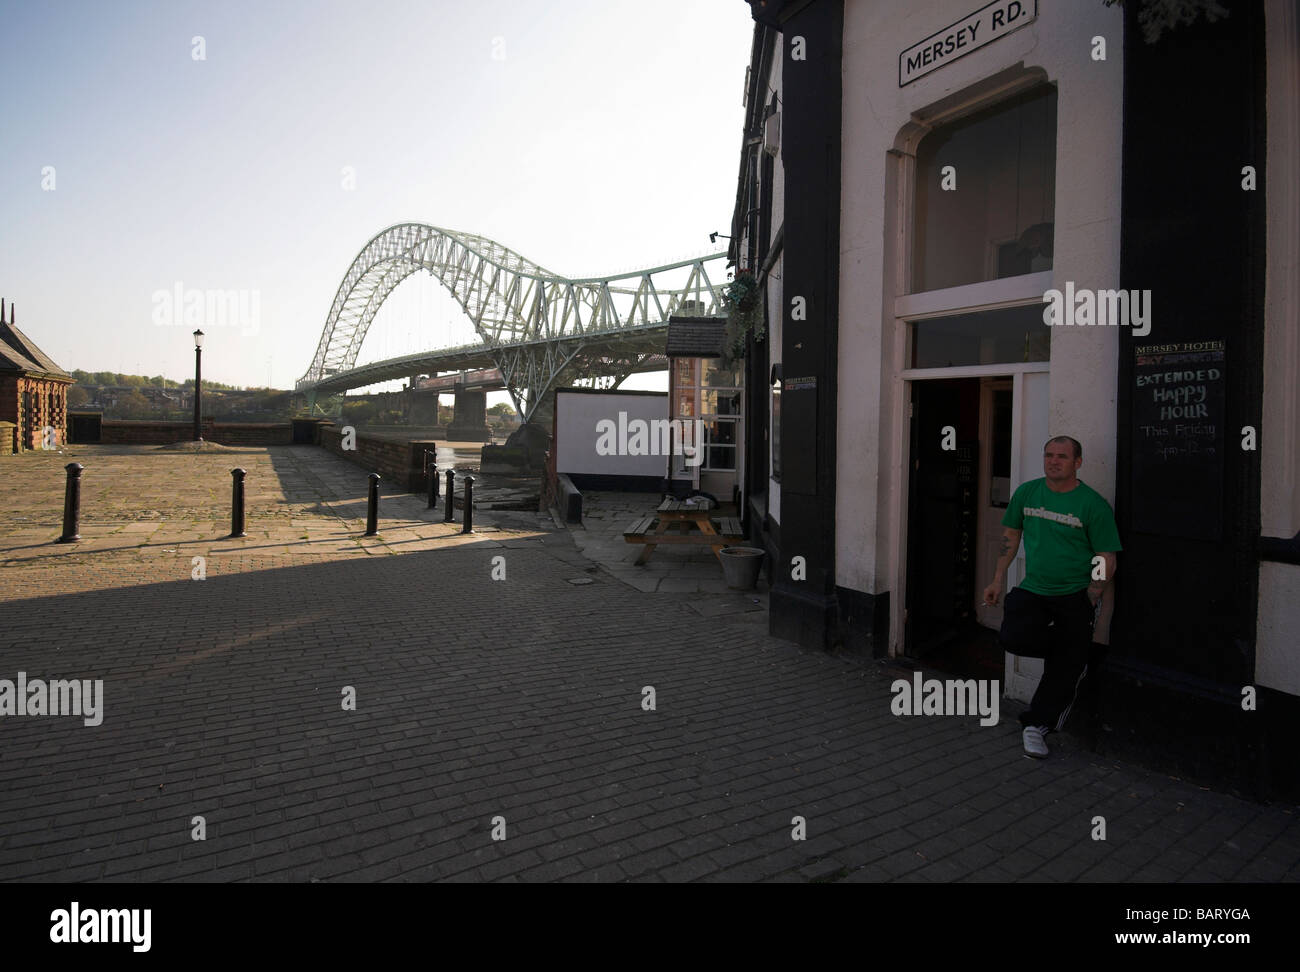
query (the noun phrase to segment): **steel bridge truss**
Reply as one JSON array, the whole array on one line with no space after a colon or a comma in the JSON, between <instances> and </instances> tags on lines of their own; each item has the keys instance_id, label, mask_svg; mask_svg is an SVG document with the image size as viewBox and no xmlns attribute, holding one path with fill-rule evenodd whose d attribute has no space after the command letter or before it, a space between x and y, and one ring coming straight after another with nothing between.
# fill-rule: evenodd
<instances>
[{"instance_id":1,"label":"steel bridge truss","mask_svg":"<svg viewBox=\"0 0 1300 972\"><path fill-rule=\"evenodd\" d=\"M354 259L335 295L311 366L296 387L313 398L376 382L375 374L409 375L453 352L467 361L484 356L500 368L520 416L529 421L551 388L582 379L612 379L617 386L631 372L663 367L664 330L670 314L722 315L721 289L727 281L712 282L704 264L726 257L726 251L609 277L570 279L556 275L491 239L417 223L392 225L371 239ZM355 367L362 343L383 302L404 279L422 269L432 275L451 293L483 340L482 346L436 351Z\"/></svg>"}]
</instances>

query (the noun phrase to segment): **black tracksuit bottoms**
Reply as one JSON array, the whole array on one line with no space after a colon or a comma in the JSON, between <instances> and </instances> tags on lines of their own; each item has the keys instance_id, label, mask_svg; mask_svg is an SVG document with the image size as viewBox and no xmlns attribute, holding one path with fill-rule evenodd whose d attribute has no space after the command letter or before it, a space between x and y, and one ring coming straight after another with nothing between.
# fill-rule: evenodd
<instances>
[{"instance_id":1,"label":"black tracksuit bottoms","mask_svg":"<svg viewBox=\"0 0 1300 972\"><path fill-rule=\"evenodd\" d=\"M1044 596L1017 587L1006 594L1000 640L1004 650L1013 654L1044 659L1044 672L1029 708L1019 716L1022 725L1043 727L1060 732L1069 715L1087 671L1088 656L1091 643L1094 610L1086 589L1064 596Z\"/></svg>"}]
</instances>

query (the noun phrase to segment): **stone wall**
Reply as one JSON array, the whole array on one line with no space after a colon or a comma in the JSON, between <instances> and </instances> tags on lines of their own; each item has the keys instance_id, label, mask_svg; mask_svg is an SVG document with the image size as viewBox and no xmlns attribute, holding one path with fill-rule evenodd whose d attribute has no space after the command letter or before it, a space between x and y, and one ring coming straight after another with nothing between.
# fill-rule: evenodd
<instances>
[{"instance_id":1,"label":"stone wall","mask_svg":"<svg viewBox=\"0 0 1300 972\"><path fill-rule=\"evenodd\" d=\"M101 444L168 444L193 440L193 422L106 420L101 425ZM288 445L292 443L292 427L290 423L240 423L218 422L207 419L201 422L202 437L217 444L235 446L255 446Z\"/></svg>"},{"instance_id":2,"label":"stone wall","mask_svg":"<svg viewBox=\"0 0 1300 972\"><path fill-rule=\"evenodd\" d=\"M204 435L206 440L210 435L212 440L222 445L237 446L267 446L292 444L292 423L252 423L214 422L209 433L206 425Z\"/></svg>"},{"instance_id":3,"label":"stone wall","mask_svg":"<svg viewBox=\"0 0 1300 972\"><path fill-rule=\"evenodd\" d=\"M320 427L320 445L329 451L365 469L367 473L378 472L386 483L395 484L408 491L418 493L427 492L428 486L424 465L426 450L435 451L437 443L431 440L403 441L372 436L358 431L354 437L355 449L343 450L342 445L343 434L340 427L324 425Z\"/></svg>"},{"instance_id":4,"label":"stone wall","mask_svg":"<svg viewBox=\"0 0 1300 972\"><path fill-rule=\"evenodd\" d=\"M106 420L101 423L101 435L100 442L106 444L166 444L191 440L193 436L191 423L150 421Z\"/></svg>"},{"instance_id":5,"label":"stone wall","mask_svg":"<svg viewBox=\"0 0 1300 972\"><path fill-rule=\"evenodd\" d=\"M422 440L447 439L447 430L445 426L431 425L402 425L390 426L361 424L353 426L358 432L368 437L392 439L399 439L405 441L416 439ZM342 422L339 427L345 427L347 423Z\"/></svg>"}]
</instances>

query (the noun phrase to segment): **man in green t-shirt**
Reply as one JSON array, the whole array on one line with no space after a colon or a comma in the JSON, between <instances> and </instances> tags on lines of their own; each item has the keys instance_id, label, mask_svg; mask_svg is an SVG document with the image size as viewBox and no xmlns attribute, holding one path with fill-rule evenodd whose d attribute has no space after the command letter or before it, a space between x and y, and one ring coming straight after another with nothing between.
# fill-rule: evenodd
<instances>
[{"instance_id":1,"label":"man in green t-shirt","mask_svg":"<svg viewBox=\"0 0 1300 972\"><path fill-rule=\"evenodd\" d=\"M1039 759L1048 756L1045 734L1062 729L1086 672L1095 606L1107 580L1113 578L1121 548L1112 510L1105 499L1075 476L1082 462L1082 444L1066 435L1050 439L1044 450L1044 477L1024 483L1015 492L1002 520L1005 539L993 582L984 590L984 603L996 607L1007 569L1016 556L1023 533L1026 549L1026 576L1006 597L1000 639L1005 650L1013 654L1044 658L1044 672L1029 709L1020 716L1025 754ZM1104 574L1094 580L1094 557L1104 559Z\"/></svg>"}]
</instances>

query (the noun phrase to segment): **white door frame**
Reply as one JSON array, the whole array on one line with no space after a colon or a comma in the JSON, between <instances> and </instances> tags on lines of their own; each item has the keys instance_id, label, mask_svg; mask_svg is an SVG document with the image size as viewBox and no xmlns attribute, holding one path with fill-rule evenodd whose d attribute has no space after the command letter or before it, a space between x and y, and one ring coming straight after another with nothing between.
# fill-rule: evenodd
<instances>
[{"instance_id":1,"label":"white door frame","mask_svg":"<svg viewBox=\"0 0 1300 972\"><path fill-rule=\"evenodd\" d=\"M1012 391L1014 400L1014 379L988 377L980 380L979 449L978 483L980 491L977 504L976 532L979 554L977 561L979 570L985 572L978 576L992 576L986 572L986 557L992 552L985 547L990 535L1000 524L1000 518L991 502L993 443L995 437L994 422L994 396L996 391ZM1000 621L1002 611L1000 605L991 609L982 604L982 598L977 598L974 609L978 623L987 627L990 620ZM990 518L996 519L997 523L989 523ZM993 619L987 616L996 611Z\"/></svg>"},{"instance_id":2,"label":"white door frame","mask_svg":"<svg viewBox=\"0 0 1300 972\"><path fill-rule=\"evenodd\" d=\"M911 466L910 439L912 381L991 376L1010 377L1013 382L1012 421L1012 484L1020 484L1022 473L1020 457L1024 374L1050 372L1050 361L903 370L896 383L897 413L903 417L897 436L902 461L893 467L890 484L890 515L897 528L891 533L889 553L892 573L892 590L897 592L890 605L890 633L888 654L892 657L902 655L905 608L907 600L907 544ZM1019 556L1008 572L1006 590L1019 580Z\"/></svg>"}]
</instances>

